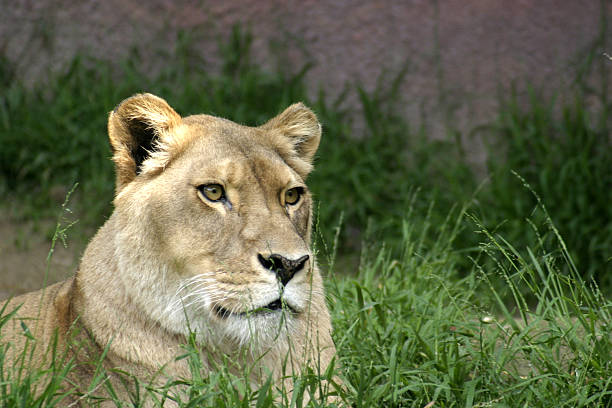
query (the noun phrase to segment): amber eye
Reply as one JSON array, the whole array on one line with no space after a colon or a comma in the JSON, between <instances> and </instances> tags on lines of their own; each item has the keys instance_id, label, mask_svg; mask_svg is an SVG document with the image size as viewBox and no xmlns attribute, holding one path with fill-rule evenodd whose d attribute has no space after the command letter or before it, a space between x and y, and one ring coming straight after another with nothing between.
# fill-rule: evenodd
<instances>
[{"instance_id":1,"label":"amber eye","mask_svg":"<svg viewBox=\"0 0 612 408\"><path fill-rule=\"evenodd\" d=\"M303 188L300 187L297 187L286 190L285 195L285 203L289 205L295 205L299 200L303 192Z\"/></svg>"},{"instance_id":2,"label":"amber eye","mask_svg":"<svg viewBox=\"0 0 612 408\"><path fill-rule=\"evenodd\" d=\"M203 196L209 200L214 202L218 201L222 201L225 197L225 193L223 187L218 184L209 184L207 185L202 185L197 187L199 191Z\"/></svg>"}]
</instances>

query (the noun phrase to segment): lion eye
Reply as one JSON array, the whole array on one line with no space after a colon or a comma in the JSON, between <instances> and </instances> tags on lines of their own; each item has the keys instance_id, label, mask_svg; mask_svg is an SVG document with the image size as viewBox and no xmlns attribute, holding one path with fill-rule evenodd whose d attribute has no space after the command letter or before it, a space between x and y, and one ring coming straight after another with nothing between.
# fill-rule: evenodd
<instances>
[{"instance_id":1,"label":"lion eye","mask_svg":"<svg viewBox=\"0 0 612 408\"><path fill-rule=\"evenodd\" d=\"M223 200L225 198L225 194L224 190L222 186L218 184L210 184L198 186L198 189L201 194L209 200L214 202Z\"/></svg>"},{"instance_id":2,"label":"lion eye","mask_svg":"<svg viewBox=\"0 0 612 408\"><path fill-rule=\"evenodd\" d=\"M295 205L299 200L302 194L303 190L301 187L297 187L286 190L285 195L285 203L289 205Z\"/></svg>"}]
</instances>

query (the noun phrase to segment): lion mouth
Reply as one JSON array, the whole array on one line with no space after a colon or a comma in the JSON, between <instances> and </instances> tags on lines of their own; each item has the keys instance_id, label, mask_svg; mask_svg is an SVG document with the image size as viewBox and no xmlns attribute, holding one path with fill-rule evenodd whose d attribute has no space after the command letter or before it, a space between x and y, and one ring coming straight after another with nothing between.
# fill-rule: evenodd
<instances>
[{"instance_id":1,"label":"lion mouth","mask_svg":"<svg viewBox=\"0 0 612 408\"><path fill-rule=\"evenodd\" d=\"M262 307L255 308L247 311L239 312L233 312L219 305L214 305L214 311L220 318L225 319L229 318L231 316L237 316L246 317L267 314L276 313L284 310L294 314L298 312L287 303L280 298L278 298L272 302Z\"/></svg>"}]
</instances>

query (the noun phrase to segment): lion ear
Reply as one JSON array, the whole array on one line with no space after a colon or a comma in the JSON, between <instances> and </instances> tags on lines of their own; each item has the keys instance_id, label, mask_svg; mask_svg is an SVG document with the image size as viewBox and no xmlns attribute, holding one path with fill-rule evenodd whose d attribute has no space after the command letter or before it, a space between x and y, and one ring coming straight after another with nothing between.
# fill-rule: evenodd
<instances>
[{"instance_id":1,"label":"lion ear","mask_svg":"<svg viewBox=\"0 0 612 408\"><path fill-rule=\"evenodd\" d=\"M321 136L321 126L314 113L302 103L297 103L290 106L281 113L260 127L260 129L264 130L264 134L283 158L298 174L305 179L312 169L312 165L313 159L319 145Z\"/></svg>"},{"instance_id":2,"label":"lion ear","mask_svg":"<svg viewBox=\"0 0 612 408\"><path fill-rule=\"evenodd\" d=\"M164 156L168 156L166 139L170 138L171 131L181 123L181 117L168 104L165 100L151 94L137 94L124 100L109 114L108 127L108 132L117 174L117 193L124 186L149 168L164 166ZM158 159L146 166L144 165L151 158Z\"/></svg>"}]
</instances>

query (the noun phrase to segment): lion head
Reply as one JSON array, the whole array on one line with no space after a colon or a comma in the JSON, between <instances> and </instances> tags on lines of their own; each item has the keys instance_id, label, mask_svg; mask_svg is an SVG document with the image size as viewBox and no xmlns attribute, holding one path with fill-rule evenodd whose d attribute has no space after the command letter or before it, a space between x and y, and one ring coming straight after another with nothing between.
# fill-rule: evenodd
<instances>
[{"instance_id":1,"label":"lion head","mask_svg":"<svg viewBox=\"0 0 612 408\"><path fill-rule=\"evenodd\" d=\"M305 182L321 137L321 127L314 113L301 103L295 104L260 127L249 127L209 115L180 116L162 99L150 94L138 94L124 101L110 114L108 128L117 176L114 222L117 229L115 236L115 254L122 281L136 307L164 328L176 333L196 332L201 342L226 347L249 344L263 346L282 343L281 338L302 342L313 327L327 332L331 330L321 279L310 245L311 235L312 197Z\"/></svg>"}]
</instances>

